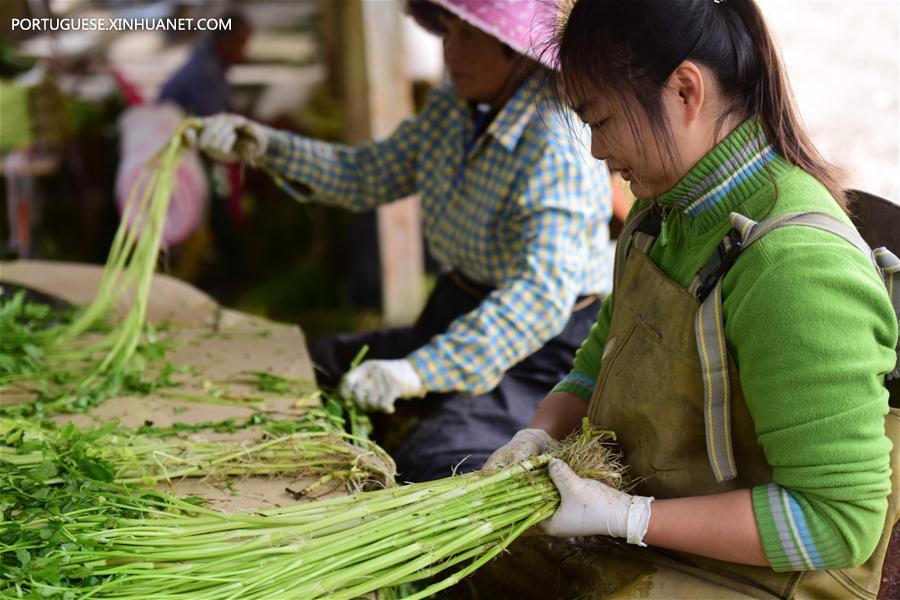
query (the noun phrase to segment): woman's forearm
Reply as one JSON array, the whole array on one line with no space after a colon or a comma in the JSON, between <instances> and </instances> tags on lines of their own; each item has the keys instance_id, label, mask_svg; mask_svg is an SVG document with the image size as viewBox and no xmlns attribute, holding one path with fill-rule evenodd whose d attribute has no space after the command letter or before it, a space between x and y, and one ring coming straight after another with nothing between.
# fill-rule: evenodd
<instances>
[{"instance_id":1,"label":"woman's forearm","mask_svg":"<svg viewBox=\"0 0 900 600\"><path fill-rule=\"evenodd\" d=\"M769 566L758 531L752 503L751 490L743 489L719 494L660 500L655 500L651 505L651 518L644 542L649 545L710 557L730 562L762 566Z\"/></svg>"},{"instance_id":2,"label":"woman's forearm","mask_svg":"<svg viewBox=\"0 0 900 600\"><path fill-rule=\"evenodd\" d=\"M671 499L657 499L651 505L651 516L644 542L649 545L710 557L731 562L761 566L769 566L757 528L750 489L743 489L719 494ZM567 392L555 392L545 396L528 427L544 430L555 439L561 439L579 427L583 418L587 415L588 405L582 398Z\"/></svg>"},{"instance_id":3,"label":"woman's forearm","mask_svg":"<svg viewBox=\"0 0 900 600\"><path fill-rule=\"evenodd\" d=\"M531 428L544 429L553 439L562 439L581 425L582 418L587 415L588 404L582 399L576 395L564 392L555 392L546 396L539 406L529 426Z\"/></svg>"}]
</instances>

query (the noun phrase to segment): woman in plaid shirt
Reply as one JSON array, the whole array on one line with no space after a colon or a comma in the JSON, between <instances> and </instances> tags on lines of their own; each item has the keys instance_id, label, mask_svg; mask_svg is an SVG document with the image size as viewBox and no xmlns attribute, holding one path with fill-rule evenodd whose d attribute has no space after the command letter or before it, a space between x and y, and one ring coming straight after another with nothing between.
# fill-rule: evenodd
<instances>
[{"instance_id":1,"label":"woman in plaid shirt","mask_svg":"<svg viewBox=\"0 0 900 600\"><path fill-rule=\"evenodd\" d=\"M214 158L262 165L284 180L301 183L311 199L360 211L418 193L422 205L423 227L430 254L447 268L414 326L327 337L311 345L312 359L323 371L320 383L341 382L341 391L367 409L392 413L397 399L416 399L422 417L394 454L403 480L422 481L479 468L495 448L528 423L538 403L570 369L574 353L595 320L599 304L596 296L607 291L610 266L607 223L610 215L610 190L606 167L591 161L587 149L571 135L564 116L544 101L546 68L532 50L532 32L545 35L556 17L542 0L409 0L407 9L422 25L443 38L445 60L452 84L431 93L420 116L404 121L389 138L348 148L266 128L234 114L207 118L197 144ZM366 361L344 376L348 364L364 343L370 346Z\"/></svg>"}]
</instances>

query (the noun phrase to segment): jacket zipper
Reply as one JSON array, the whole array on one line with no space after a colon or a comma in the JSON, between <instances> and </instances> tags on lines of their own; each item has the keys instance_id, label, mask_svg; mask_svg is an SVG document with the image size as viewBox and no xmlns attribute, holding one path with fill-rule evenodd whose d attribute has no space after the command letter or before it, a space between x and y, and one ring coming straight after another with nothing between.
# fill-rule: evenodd
<instances>
[{"instance_id":1,"label":"jacket zipper","mask_svg":"<svg viewBox=\"0 0 900 600\"><path fill-rule=\"evenodd\" d=\"M668 242L668 217L670 213L670 207L660 207L661 215L661 226L659 238L659 242L662 247L666 246Z\"/></svg>"}]
</instances>

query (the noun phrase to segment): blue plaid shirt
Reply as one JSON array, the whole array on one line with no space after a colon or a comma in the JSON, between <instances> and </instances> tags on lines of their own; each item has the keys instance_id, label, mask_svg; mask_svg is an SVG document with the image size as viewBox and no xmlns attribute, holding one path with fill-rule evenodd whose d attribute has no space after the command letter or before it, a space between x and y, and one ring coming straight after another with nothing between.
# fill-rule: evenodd
<instances>
[{"instance_id":1,"label":"blue plaid shirt","mask_svg":"<svg viewBox=\"0 0 900 600\"><path fill-rule=\"evenodd\" d=\"M313 190L312 199L361 212L416 193L420 197L424 233L429 251L442 264L494 289L476 309L456 319L447 330L407 357L429 391L483 393L496 387L506 370L533 353L564 328L577 295L609 291L610 265L607 223L611 212L610 188L605 165L590 158L585 145L575 140L559 112L538 107L544 90L536 77L527 80L464 155L465 141L472 138L474 126L467 103L449 86L431 93L420 116L405 120L389 138L352 147L325 143L282 132L276 133L270 142L266 166L286 179L302 182Z\"/></svg>"}]
</instances>

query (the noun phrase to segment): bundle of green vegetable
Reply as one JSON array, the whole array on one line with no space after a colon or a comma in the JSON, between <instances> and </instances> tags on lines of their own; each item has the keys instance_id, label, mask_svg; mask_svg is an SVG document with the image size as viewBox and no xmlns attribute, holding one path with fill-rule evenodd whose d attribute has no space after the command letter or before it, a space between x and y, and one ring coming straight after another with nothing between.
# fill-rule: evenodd
<instances>
[{"instance_id":1,"label":"bundle of green vegetable","mask_svg":"<svg viewBox=\"0 0 900 600\"><path fill-rule=\"evenodd\" d=\"M172 504L136 503L119 496L112 501L120 511L127 507L132 514L110 517L76 510L51 517L66 543L29 558L36 572L43 573L45 564L55 565L52 579L20 577L0 591L7 594L78 595L95 598L352 598L386 587L441 577L411 597L422 598L454 584L498 554L527 529L553 513L560 498L545 469L553 454L569 462L578 473L621 487L622 477L605 434L589 429L551 453L495 473L478 473L261 512L228 515L184 504L177 506L181 514L172 514ZM32 552L32 548L23 541L16 547Z\"/></svg>"},{"instance_id":2,"label":"bundle of green vegetable","mask_svg":"<svg viewBox=\"0 0 900 600\"><path fill-rule=\"evenodd\" d=\"M21 299L18 304L7 302L0 317L0 335L7 358L0 363L0 393L26 392L35 395L39 403L28 406L30 412L85 408L116 392L128 373L129 361L134 355L143 334L149 292L178 163L184 148L181 132L194 124L187 119L172 138L145 167L123 214L94 300L69 321L45 327L22 311ZM126 313L111 326L117 305L126 299L130 304Z\"/></svg>"},{"instance_id":3,"label":"bundle of green vegetable","mask_svg":"<svg viewBox=\"0 0 900 600\"><path fill-rule=\"evenodd\" d=\"M374 443L356 438L339 430L299 430L289 434L244 441L218 441L165 438L131 432L112 423L96 429L80 429L70 423L61 429L36 425L26 420L0 418L0 468L18 470L24 477L35 471L43 472L46 485L61 483L65 471L59 464L69 462L71 467L82 470L95 479L130 484L153 485L161 481L171 481L186 477L218 478L232 476L280 474L313 477L319 479L305 490L306 495L328 491L333 487L344 485L351 491L392 486L395 470L393 460ZM56 472L57 476L47 477L49 463Z\"/></svg>"}]
</instances>

